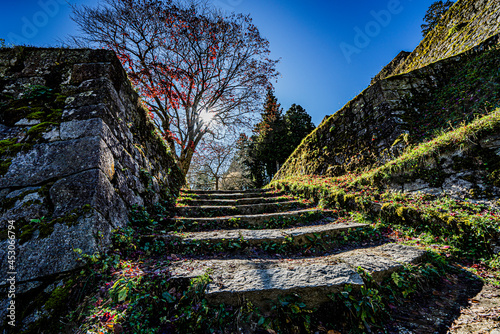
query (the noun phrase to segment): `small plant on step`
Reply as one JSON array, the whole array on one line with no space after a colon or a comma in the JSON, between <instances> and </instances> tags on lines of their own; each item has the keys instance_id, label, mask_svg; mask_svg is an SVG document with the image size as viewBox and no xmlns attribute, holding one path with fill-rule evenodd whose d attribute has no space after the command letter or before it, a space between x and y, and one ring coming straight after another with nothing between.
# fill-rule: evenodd
<instances>
[{"instance_id":1,"label":"small plant on step","mask_svg":"<svg viewBox=\"0 0 500 334\"><path fill-rule=\"evenodd\" d=\"M371 333L373 328L378 328L388 317L388 313L384 299L379 290L379 285L373 279L370 273L358 267L358 273L363 277L365 284L358 290L354 289L352 285L348 284L344 288L340 293L329 295L334 302L341 302L344 306L344 313L351 323L352 328L356 328L362 332L367 332Z\"/></svg>"},{"instance_id":2,"label":"small plant on step","mask_svg":"<svg viewBox=\"0 0 500 334\"><path fill-rule=\"evenodd\" d=\"M314 311L307 308L305 303L303 303L300 296L296 294L284 296L280 296L272 308L272 317L263 322L263 327L269 330L270 333L290 333L294 334L305 333L313 333L312 315Z\"/></svg>"}]
</instances>

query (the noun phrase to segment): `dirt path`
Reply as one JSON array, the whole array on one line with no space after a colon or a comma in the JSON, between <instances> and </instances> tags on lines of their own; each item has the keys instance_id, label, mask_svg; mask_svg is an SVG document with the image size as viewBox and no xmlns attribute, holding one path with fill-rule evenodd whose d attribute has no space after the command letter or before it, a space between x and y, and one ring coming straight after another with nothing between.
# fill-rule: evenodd
<instances>
[{"instance_id":1,"label":"dirt path","mask_svg":"<svg viewBox=\"0 0 500 334\"><path fill-rule=\"evenodd\" d=\"M491 333L500 334L500 287L496 287L491 285L485 285L479 293L474 298L469 301L469 307L462 309L460 316L453 324L448 333L453 334L458 334L475 333L479 334L486 333Z\"/></svg>"},{"instance_id":2,"label":"dirt path","mask_svg":"<svg viewBox=\"0 0 500 334\"><path fill-rule=\"evenodd\" d=\"M433 334L450 333L448 334L489 333L500 334L500 287L486 284L467 272L462 272L455 274L449 274L438 285L426 290L421 294L393 311L393 321L386 330L390 333Z\"/></svg>"}]
</instances>

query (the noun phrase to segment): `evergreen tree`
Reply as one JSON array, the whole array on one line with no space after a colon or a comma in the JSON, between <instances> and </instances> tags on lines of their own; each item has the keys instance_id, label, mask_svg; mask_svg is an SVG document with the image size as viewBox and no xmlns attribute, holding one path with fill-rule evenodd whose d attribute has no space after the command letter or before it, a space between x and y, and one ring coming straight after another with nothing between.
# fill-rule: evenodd
<instances>
[{"instance_id":1,"label":"evergreen tree","mask_svg":"<svg viewBox=\"0 0 500 334\"><path fill-rule=\"evenodd\" d=\"M286 130L286 134L282 149L285 157L285 160L281 163L284 163L287 159L299 145L304 137L306 136L315 129L315 125L312 122L311 116L307 114L306 110L299 105L293 104L289 110L286 113L284 117L285 126Z\"/></svg>"},{"instance_id":2,"label":"evergreen tree","mask_svg":"<svg viewBox=\"0 0 500 334\"><path fill-rule=\"evenodd\" d=\"M254 133L248 145L248 151L246 162L255 186L260 187L271 180L285 161L301 142L303 138L311 132L315 127L305 109L298 105L293 104L283 117L282 110L273 92L269 90L267 95L263 113L261 115L261 121L255 126Z\"/></svg>"},{"instance_id":3,"label":"evergreen tree","mask_svg":"<svg viewBox=\"0 0 500 334\"><path fill-rule=\"evenodd\" d=\"M246 152L247 156L244 162L248 168L250 173L250 178L254 187L259 188L265 185L266 181L265 171L265 167L263 161L261 161L258 154L255 141L256 137L255 135L250 138L248 145L248 149Z\"/></svg>"},{"instance_id":4,"label":"evergreen tree","mask_svg":"<svg viewBox=\"0 0 500 334\"><path fill-rule=\"evenodd\" d=\"M424 18L425 24L421 25L422 33L424 37L431 31L436 27L442 17L449 9L455 2L448 0L444 2L440 0L433 3L428 9Z\"/></svg>"},{"instance_id":5,"label":"evergreen tree","mask_svg":"<svg viewBox=\"0 0 500 334\"><path fill-rule=\"evenodd\" d=\"M274 95L273 91L269 89L267 94L263 112L261 115L261 121L255 126L252 138L252 144L254 165L253 168L256 172L263 167L265 174L262 178L268 182L277 171L283 159L284 155L278 148L285 136L284 129L284 123L281 106ZM256 174L254 179L260 179ZM257 165L262 164L262 166Z\"/></svg>"}]
</instances>

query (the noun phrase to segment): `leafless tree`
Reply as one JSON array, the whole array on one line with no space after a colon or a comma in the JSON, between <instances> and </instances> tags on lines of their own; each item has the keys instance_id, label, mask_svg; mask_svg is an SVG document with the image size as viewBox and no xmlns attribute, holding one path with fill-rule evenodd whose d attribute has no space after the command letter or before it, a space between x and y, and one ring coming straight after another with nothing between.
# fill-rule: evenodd
<instances>
[{"instance_id":1,"label":"leafless tree","mask_svg":"<svg viewBox=\"0 0 500 334\"><path fill-rule=\"evenodd\" d=\"M200 149L194 154L193 161L194 171L196 179L203 180L206 182L212 180L215 186L215 190L219 190L220 186L220 181L227 172L231 164L235 150L233 141L223 140L204 140L199 146Z\"/></svg>"}]
</instances>

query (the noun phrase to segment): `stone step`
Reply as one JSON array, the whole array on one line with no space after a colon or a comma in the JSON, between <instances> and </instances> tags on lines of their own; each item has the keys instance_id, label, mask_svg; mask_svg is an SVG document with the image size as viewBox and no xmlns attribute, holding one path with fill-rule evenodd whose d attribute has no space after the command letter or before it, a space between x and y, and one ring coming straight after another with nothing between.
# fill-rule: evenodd
<instances>
[{"instance_id":1,"label":"stone step","mask_svg":"<svg viewBox=\"0 0 500 334\"><path fill-rule=\"evenodd\" d=\"M288 240L294 245L299 245L309 244L319 236L323 237L328 236L332 236L341 232L345 232L356 229L365 227L369 225L352 222L336 222L327 224L307 226L285 229L247 230L249 229L223 230L204 232L172 232L162 236L155 236L154 238L163 240L167 242L174 241L178 241L182 244L189 245L194 242L209 243L218 243L226 245L232 242L245 242L252 245L256 245L264 243L274 243L281 242Z\"/></svg>"},{"instance_id":2,"label":"stone step","mask_svg":"<svg viewBox=\"0 0 500 334\"><path fill-rule=\"evenodd\" d=\"M312 216L320 215L322 211L318 209L302 209L304 210L299 210L284 212L259 214L255 215L240 215L217 217L200 217L196 218L184 217L174 217L169 221L173 221L174 225L185 225L190 226L194 225L201 226L212 226L216 225L220 228L232 228L241 226L264 227L264 224L272 220L280 220L285 221L303 218L306 219Z\"/></svg>"},{"instance_id":3,"label":"stone step","mask_svg":"<svg viewBox=\"0 0 500 334\"><path fill-rule=\"evenodd\" d=\"M246 205L253 204L272 203L276 203L289 201L293 198L289 196L280 196L276 197L257 197L238 199L209 199L187 198L181 198L179 203L188 205L193 206L218 206L216 205L225 206L229 206Z\"/></svg>"},{"instance_id":4,"label":"stone step","mask_svg":"<svg viewBox=\"0 0 500 334\"><path fill-rule=\"evenodd\" d=\"M181 206L176 208L177 213L179 216L192 217L222 216L239 215L260 214L265 213L274 213L280 211L287 211L294 209L304 208L308 205L301 203L303 202L295 200L293 201L270 203L252 204L228 206Z\"/></svg>"},{"instance_id":5,"label":"stone step","mask_svg":"<svg viewBox=\"0 0 500 334\"><path fill-rule=\"evenodd\" d=\"M350 284L355 288L365 284L356 269L360 267L371 273L373 278L378 281L407 264L421 262L425 256L427 252L412 247L395 244L386 244L381 246L371 248L354 250L339 254L315 258L289 259L241 259L219 260L195 260L174 262L169 269L173 279L190 279L204 274L208 271L212 279L205 292L208 301L213 304L226 303L232 305L242 305L247 300L252 302L255 306L266 308L269 300L276 301L278 297L296 293L302 297L302 301L310 308L319 307L322 303L330 301L329 294L341 291L346 284Z\"/></svg>"},{"instance_id":6,"label":"stone step","mask_svg":"<svg viewBox=\"0 0 500 334\"><path fill-rule=\"evenodd\" d=\"M182 196L190 197L194 199L213 199L211 200L220 199L242 199L260 197L278 197L284 194L283 192L278 192L273 190L254 192L247 192L225 193L221 193L219 192L203 194L187 193L181 193L181 197Z\"/></svg>"},{"instance_id":7,"label":"stone step","mask_svg":"<svg viewBox=\"0 0 500 334\"><path fill-rule=\"evenodd\" d=\"M181 193L188 195L190 194L199 195L221 194L239 194L244 193L242 194L251 193L261 193L269 191L268 189L251 189L247 190L181 190Z\"/></svg>"}]
</instances>

